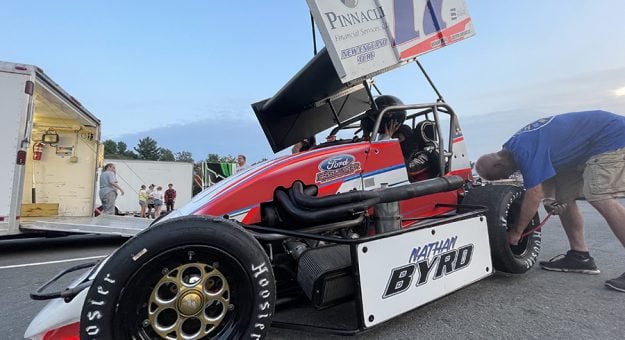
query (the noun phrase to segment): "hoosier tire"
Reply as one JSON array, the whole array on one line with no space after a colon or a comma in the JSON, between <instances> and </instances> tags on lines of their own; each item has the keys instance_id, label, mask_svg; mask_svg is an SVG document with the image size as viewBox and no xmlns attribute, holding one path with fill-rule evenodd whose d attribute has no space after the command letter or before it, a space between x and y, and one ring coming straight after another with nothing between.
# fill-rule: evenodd
<instances>
[{"instance_id":1,"label":"hoosier tire","mask_svg":"<svg viewBox=\"0 0 625 340\"><path fill-rule=\"evenodd\" d=\"M160 223L146 230L130 240L111 255L102 266L89 289L81 314L80 327L80 339L87 339L259 339L263 338L270 326L275 304L275 278L267 255L257 241L239 226L225 219L200 216L185 216Z\"/></svg>"},{"instance_id":2,"label":"hoosier tire","mask_svg":"<svg viewBox=\"0 0 625 340\"><path fill-rule=\"evenodd\" d=\"M516 274L525 273L535 264L541 248L541 233L536 231L520 240L518 246L509 246L507 239L508 226L515 222L520 210L523 192L521 188L509 185L490 185L472 188L467 194L462 204L485 206L488 210L486 214L487 219L491 252L494 268L499 271ZM525 230L529 230L540 223L537 213Z\"/></svg>"}]
</instances>

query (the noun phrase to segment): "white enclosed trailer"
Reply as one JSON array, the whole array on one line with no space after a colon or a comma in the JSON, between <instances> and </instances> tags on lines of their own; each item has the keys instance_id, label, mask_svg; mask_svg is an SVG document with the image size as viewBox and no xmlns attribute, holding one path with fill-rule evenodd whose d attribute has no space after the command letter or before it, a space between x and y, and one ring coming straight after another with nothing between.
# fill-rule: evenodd
<instances>
[{"instance_id":1,"label":"white enclosed trailer","mask_svg":"<svg viewBox=\"0 0 625 340\"><path fill-rule=\"evenodd\" d=\"M124 190L125 194L117 197L115 205L121 213L125 214L138 212L140 208L138 201L138 195L141 185L146 185L146 187L152 184L163 187L163 192L168 189L167 185L171 183L176 191L177 196L174 208L180 207L190 201L192 197L192 186L193 164L188 162L178 162L135 160L113 159L105 159L105 163L114 163L116 166L118 185ZM162 211L166 211L165 206L163 206ZM100 204L99 197L96 201Z\"/></svg>"},{"instance_id":2,"label":"white enclosed trailer","mask_svg":"<svg viewBox=\"0 0 625 340\"><path fill-rule=\"evenodd\" d=\"M118 220L115 216L99 219L93 218L97 170L101 162L100 121L36 66L4 62L0 62L0 116L4 120L0 127L0 187L0 237L13 237L37 231L120 234L131 235L137 233L131 229L146 227L144 222Z\"/></svg>"}]
</instances>

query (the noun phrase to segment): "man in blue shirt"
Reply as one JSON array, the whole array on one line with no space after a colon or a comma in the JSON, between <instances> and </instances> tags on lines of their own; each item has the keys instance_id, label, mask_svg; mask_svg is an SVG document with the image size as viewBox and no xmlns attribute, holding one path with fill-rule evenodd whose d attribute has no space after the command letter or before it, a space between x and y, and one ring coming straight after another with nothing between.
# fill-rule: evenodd
<instances>
[{"instance_id":1,"label":"man in blue shirt","mask_svg":"<svg viewBox=\"0 0 625 340\"><path fill-rule=\"evenodd\" d=\"M592 274L600 273L589 253L583 231L583 220L575 199L584 197L605 219L625 248L625 208L615 198L625 197L625 117L605 111L586 111L562 114L541 119L524 127L508 140L500 151L480 157L476 163L476 170L483 179L492 180L507 178L518 170L522 173L526 190L517 222L508 229L508 242L513 245L518 244L524 230L531 220L542 201L546 210L559 215L571 247L566 255L539 263L546 270ZM625 273L618 278L606 281L606 286L625 293Z\"/></svg>"}]
</instances>

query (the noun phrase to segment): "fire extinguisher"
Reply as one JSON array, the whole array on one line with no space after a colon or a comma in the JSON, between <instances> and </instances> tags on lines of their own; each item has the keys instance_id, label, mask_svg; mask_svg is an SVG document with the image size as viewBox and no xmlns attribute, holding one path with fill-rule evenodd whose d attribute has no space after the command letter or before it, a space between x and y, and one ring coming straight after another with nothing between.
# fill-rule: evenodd
<instances>
[{"instance_id":1,"label":"fire extinguisher","mask_svg":"<svg viewBox=\"0 0 625 340\"><path fill-rule=\"evenodd\" d=\"M40 142L38 142L33 145L33 160L41 160L43 151L44 143Z\"/></svg>"}]
</instances>

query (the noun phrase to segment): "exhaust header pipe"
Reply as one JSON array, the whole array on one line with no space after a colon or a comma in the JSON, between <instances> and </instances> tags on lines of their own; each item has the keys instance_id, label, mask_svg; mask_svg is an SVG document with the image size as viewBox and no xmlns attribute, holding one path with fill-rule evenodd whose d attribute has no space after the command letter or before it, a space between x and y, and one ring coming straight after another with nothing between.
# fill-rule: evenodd
<instances>
[{"instance_id":1,"label":"exhaust header pipe","mask_svg":"<svg viewBox=\"0 0 625 340\"><path fill-rule=\"evenodd\" d=\"M303 183L299 181L295 182L292 188L287 191L278 190L275 194L275 199L290 216L306 224L317 223L324 223L331 220L338 220L350 218L359 213L379 203L395 202L440 192L443 192L460 189L464 183L464 179L459 176L445 176L390 188L373 191L356 191L321 197L312 196L305 192Z\"/></svg>"}]
</instances>

